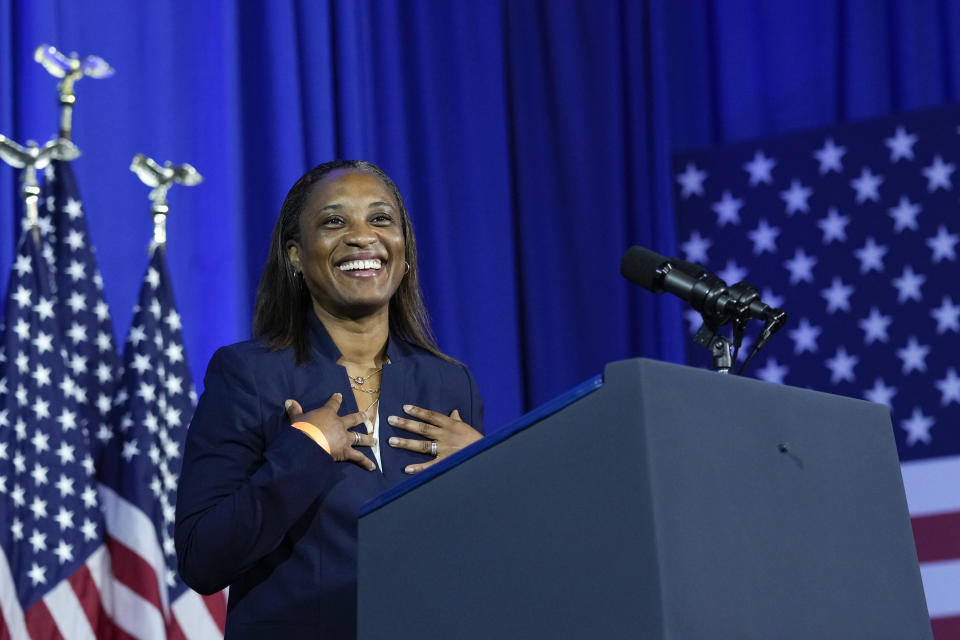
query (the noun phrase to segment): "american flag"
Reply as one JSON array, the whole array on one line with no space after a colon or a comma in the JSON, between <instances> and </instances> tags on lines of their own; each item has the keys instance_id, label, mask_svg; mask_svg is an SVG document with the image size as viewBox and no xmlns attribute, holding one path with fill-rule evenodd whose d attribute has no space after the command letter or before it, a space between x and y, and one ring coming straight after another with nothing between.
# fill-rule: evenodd
<instances>
[{"instance_id":1,"label":"american flag","mask_svg":"<svg viewBox=\"0 0 960 640\"><path fill-rule=\"evenodd\" d=\"M117 586L118 601L122 598L125 606L117 608L116 624L137 638L223 638L226 608L225 593L202 597L186 587L177 574L173 531L177 482L181 466L182 447L196 401L183 346L180 317L175 306L164 254L164 244L153 246L124 351L122 381L114 401L114 416L118 437L108 443L103 458L101 495L105 509L108 540Z\"/></svg>"},{"instance_id":2,"label":"american flag","mask_svg":"<svg viewBox=\"0 0 960 640\"><path fill-rule=\"evenodd\" d=\"M80 422L91 436L92 452L98 467L102 448L111 438L110 411L120 368L109 308L104 298L102 278L95 259L81 199L71 164L54 160L45 170L43 197L46 214L40 219L52 250L53 285L56 296L57 317L60 324L68 355L67 364L76 383L74 394L80 413Z\"/></svg>"},{"instance_id":3,"label":"american flag","mask_svg":"<svg viewBox=\"0 0 960 640\"><path fill-rule=\"evenodd\" d=\"M80 410L75 399L77 384L66 364L66 353L60 333L48 266L33 232L27 228L20 238L9 280L2 328L3 350L0 354L0 562L0 638L85 638L114 636L110 616L110 565L103 541L103 523L87 436L80 423Z\"/></svg>"},{"instance_id":4,"label":"american flag","mask_svg":"<svg viewBox=\"0 0 960 640\"><path fill-rule=\"evenodd\" d=\"M758 355L747 372L766 380L870 400L890 407L934 635L939 639L960 637L960 297L957 246L960 241L960 173L960 107L952 107L679 155L674 158L679 243L685 259L702 264L730 284L746 280L760 289L764 302L789 311L790 322ZM692 364L709 363L708 352L689 354ZM699 316L693 311L688 317L691 333L700 326Z\"/></svg>"}]
</instances>

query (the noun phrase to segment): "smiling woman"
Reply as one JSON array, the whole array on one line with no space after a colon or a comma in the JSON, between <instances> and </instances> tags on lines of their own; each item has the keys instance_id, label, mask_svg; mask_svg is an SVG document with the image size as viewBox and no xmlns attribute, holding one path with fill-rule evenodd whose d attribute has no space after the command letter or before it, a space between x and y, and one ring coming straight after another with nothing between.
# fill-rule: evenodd
<instances>
[{"instance_id":1,"label":"smiling woman","mask_svg":"<svg viewBox=\"0 0 960 640\"><path fill-rule=\"evenodd\" d=\"M210 361L202 396L188 433L177 503L176 543L181 575L196 590L206 594L230 586L226 638L260 638L283 634L284 638L352 637L356 622L356 519L360 505L393 485L480 438L482 403L467 367L440 353L432 336L418 283L415 237L401 196L393 181L375 165L360 161L335 161L318 166L296 181L282 207L257 295L253 340L221 348Z\"/></svg>"}]
</instances>

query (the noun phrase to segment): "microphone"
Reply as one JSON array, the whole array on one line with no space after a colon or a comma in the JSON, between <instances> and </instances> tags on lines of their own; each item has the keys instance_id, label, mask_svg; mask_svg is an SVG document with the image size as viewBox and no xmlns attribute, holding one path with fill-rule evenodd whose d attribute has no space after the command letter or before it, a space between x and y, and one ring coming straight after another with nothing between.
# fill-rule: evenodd
<instances>
[{"instance_id":1,"label":"microphone","mask_svg":"<svg viewBox=\"0 0 960 640\"><path fill-rule=\"evenodd\" d=\"M683 261L669 259L651 250L638 246L632 246L623 256L620 269L623 276L627 279L654 293L668 292L688 302L694 309L708 315L725 317L730 314L730 309L735 303L724 282L697 265Z\"/></svg>"},{"instance_id":2,"label":"microphone","mask_svg":"<svg viewBox=\"0 0 960 640\"><path fill-rule=\"evenodd\" d=\"M632 246L625 254L621 262L621 274L627 279L655 293L666 292L675 295L688 302L694 309L717 319L720 324L725 324L731 315L737 318L755 318L767 323L767 332L771 335L786 322L786 313L763 303L756 289L745 283L739 283L729 288L723 280L699 265L675 258L667 258L651 250L638 246Z\"/></svg>"}]
</instances>

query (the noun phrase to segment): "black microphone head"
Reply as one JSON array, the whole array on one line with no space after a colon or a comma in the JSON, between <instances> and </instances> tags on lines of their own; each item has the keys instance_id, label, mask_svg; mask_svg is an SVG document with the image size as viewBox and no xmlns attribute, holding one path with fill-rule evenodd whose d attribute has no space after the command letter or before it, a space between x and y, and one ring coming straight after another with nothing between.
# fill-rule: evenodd
<instances>
[{"instance_id":1,"label":"black microphone head","mask_svg":"<svg viewBox=\"0 0 960 640\"><path fill-rule=\"evenodd\" d=\"M627 250L622 259L620 269L622 275L627 279L653 292L662 291L658 281L659 277L657 271L668 259L654 251L638 246L633 246Z\"/></svg>"}]
</instances>

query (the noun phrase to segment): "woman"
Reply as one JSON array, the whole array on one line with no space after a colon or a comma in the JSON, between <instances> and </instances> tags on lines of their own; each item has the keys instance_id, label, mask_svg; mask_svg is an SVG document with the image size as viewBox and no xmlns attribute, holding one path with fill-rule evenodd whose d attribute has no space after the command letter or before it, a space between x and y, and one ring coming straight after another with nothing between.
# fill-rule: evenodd
<instances>
[{"instance_id":1,"label":"woman","mask_svg":"<svg viewBox=\"0 0 960 640\"><path fill-rule=\"evenodd\" d=\"M188 433L179 488L175 537L181 576L195 590L208 594L230 586L226 638L341 638L356 635L356 518L361 504L395 484L481 437L482 403L467 367L440 353L432 337L419 288L414 236L400 193L391 179L375 165L355 160L322 164L301 177L287 195L273 234L270 252L258 289L254 321L254 340L218 349L209 363L205 386ZM427 549L398 535L396 553L426 553Z\"/></svg>"}]
</instances>

